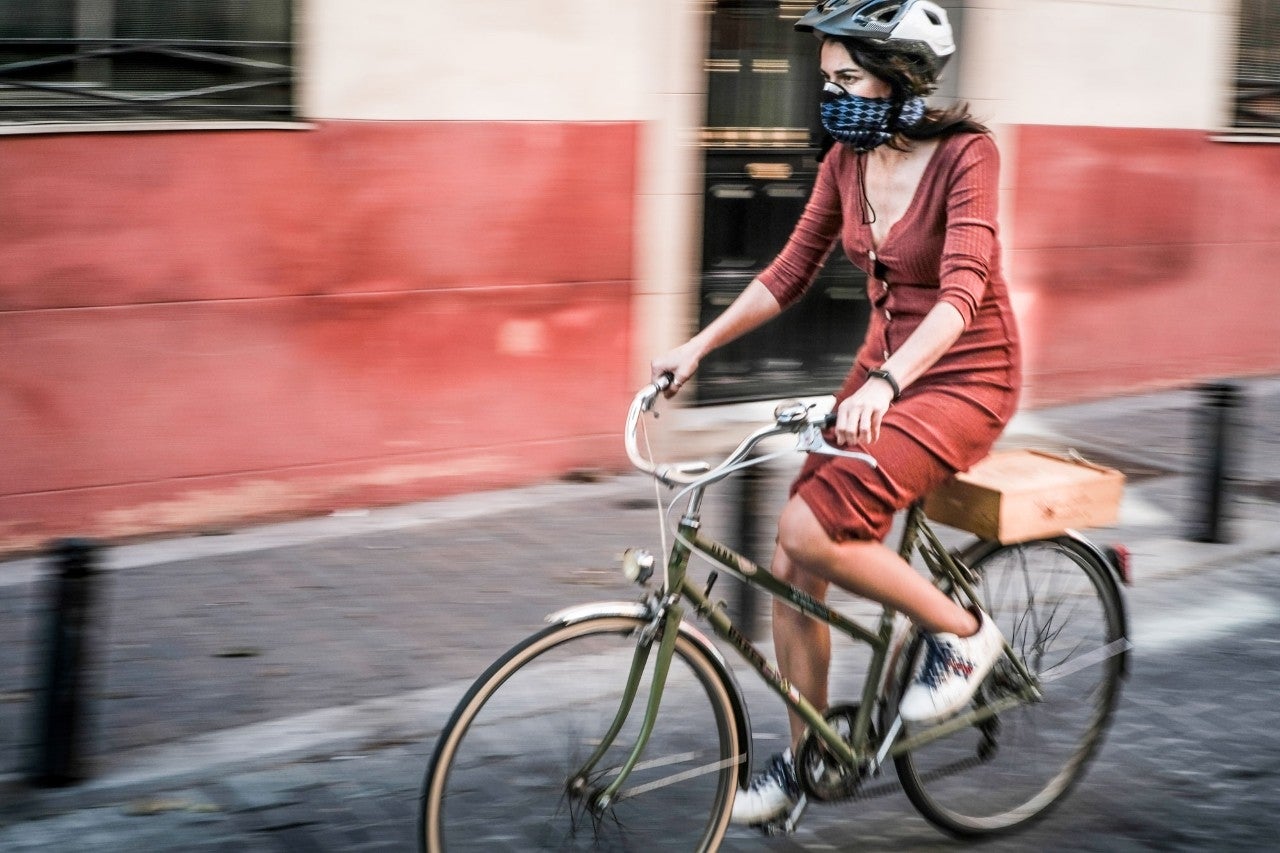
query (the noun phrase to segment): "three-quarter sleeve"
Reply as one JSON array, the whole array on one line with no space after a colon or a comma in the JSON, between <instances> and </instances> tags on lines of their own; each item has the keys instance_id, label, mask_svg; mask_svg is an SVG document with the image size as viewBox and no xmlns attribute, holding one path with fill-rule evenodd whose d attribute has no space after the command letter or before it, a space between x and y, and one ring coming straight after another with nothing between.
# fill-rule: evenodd
<instances>
[{"instance_id":1,"label":"three-quarter sleeve","mask_svg":"<svg viewBox=\"0 0 1280 853\"><path fill-rule=\"evenodd\" d=\"M996 266L997 238L997 208L999 184L999 156L995 143L988 134L974 135L957 158L947 184L946 229L939 276L940 288L939 301L951 304L961 315L966 325L972 322L983 299L991 269Z\"/></svg>"},{"instance_id":2,"label":"three-quarter sleeve","mask_svg":"<svg viewBox=\"0 0 1280 853\"><path fill-rule=\"evenodd\" d=\"M821 163L813 190L802 214L782 251L758 277L784 309L803 295L823 266L839 235L842 221L841 202L834 171L840 152L833 150Z\"/></svg>"}]
</instances>

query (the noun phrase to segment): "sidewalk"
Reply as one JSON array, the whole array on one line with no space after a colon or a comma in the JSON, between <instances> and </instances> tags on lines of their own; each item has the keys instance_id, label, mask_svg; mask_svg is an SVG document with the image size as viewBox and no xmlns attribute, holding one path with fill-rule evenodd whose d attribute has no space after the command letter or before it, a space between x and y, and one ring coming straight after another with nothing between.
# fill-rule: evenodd
<instances>
[{"instance_id":1,"label":"sidewalk","mask_svg":"<svg viewBox=\"0 0 1280 853\"><path fill-rule=\"evenodd\" d=\"M0 563L0 849L34 849L53 824L39 819L97 808L92 824L112 850L105 806L114 820L151 810L184 816L161 826L208 840L199 827L215 813L259 814L266 804L277 808L302 786L310 799L336 796L332 776L307 772L308 763L410 748L425 753L467 683L501 651L536 628L546 614L574 602L637 597L615 566L625 546L658 547L652 484L636 474L585 483L560 483L263 527L235 533L128 545L107 551L103 588L106 643L97 658L89 780L59 791L30 788L22 781L32 724L45 565L36 559ZM1129 397L1020 414L1001 444L1076 451L1130 474L1119 525L1092 533L1099 542L1124 542L1132 551L1136 583L1224 566L1247 555L1280 550L1280 377L1245 381L1250 427L1231 511L1231 544L1199 544L1184 538L1196 500L1195 393L1180 391ZM676 458L709 457L769 418L771 403L674 412L655 426ZM763 509L770 513L781 503L789 466L777 463ZM712 535L732 536L728 506L709 505ZM189 790L203 782L220 784L225 800Z\"/></svg>"}]
</instances>

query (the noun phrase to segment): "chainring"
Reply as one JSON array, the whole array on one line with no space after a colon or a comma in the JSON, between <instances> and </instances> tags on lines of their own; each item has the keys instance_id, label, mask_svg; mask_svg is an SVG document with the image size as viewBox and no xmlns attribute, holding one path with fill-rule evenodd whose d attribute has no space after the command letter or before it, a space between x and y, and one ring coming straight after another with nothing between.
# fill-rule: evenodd
<instances>
[{"instance_id":1,"label":"chainring","mask_svg":"<svg viewBox=\"0 0 1280 853\"><path fill-rule=\"evenodd\" d=\"M855 796L867 770L867 762L858 767L849 767L833 754L824 742L810 731L806 731L800 742L796 759L796 771L799 783L807 795L815 801L830 802L850 799ZM860 708L860 703L845 703L831 706L824 714L824 720L835 729L846 743L852 743L855 721ZM879 742L879 736L872 721L869 737L872 749Z\"/></svg>"}]
</instances>

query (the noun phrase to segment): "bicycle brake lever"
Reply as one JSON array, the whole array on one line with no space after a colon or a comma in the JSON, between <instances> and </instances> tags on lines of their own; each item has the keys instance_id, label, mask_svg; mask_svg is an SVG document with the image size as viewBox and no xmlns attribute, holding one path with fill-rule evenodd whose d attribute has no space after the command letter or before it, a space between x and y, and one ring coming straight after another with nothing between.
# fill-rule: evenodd
<instances>
[{"instance_id":1,"label":"bicycle brake lever","mask_svg":"<svg viewBox=\"0 0 1280 853\"><path fill-rule=\"evenodd\" d=\"M812 453L857 459L866 463L874 468L879 466L875 458L865 453L843 450L829 444L824 437L819 424L809 424L799 435L797 445L798 449L808 453Z\"/></svg>"}]
</instances>

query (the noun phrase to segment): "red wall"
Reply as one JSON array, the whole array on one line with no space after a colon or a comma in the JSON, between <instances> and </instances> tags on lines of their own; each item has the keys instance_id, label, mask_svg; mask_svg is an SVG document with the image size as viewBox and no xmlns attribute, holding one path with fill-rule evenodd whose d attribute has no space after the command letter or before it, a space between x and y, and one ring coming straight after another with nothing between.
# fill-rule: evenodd
<instances>
[{"instance_id":1,"label":"red wall","mask_svg":"<svg viewBox=\"0 0 1280 853\"><path fill-rule=\"evenodd\" d=\"M247 518L409 499L531 481L575 467L619 463L619 428L627 402L636 136L633 124L332 122L310 131L64 135L0 139L0 418L6 447L0 459L0 551L30 547L61 533L112 536L211 526Z\"/></svg>"},{"instance_id":2,"label":"red wall","mask_svg":"<svg viewBox=\"0 0 1280 853\"><path fill-rule=\"evenodd\" d=\"M1280 145L1213 142L1201 131L1032 126L1015 128L1013 210L1006 212L1006 237L1024 336L1027 340L1027 402L1033 405L1110 395L1116 392L1186 384L1198 378L1280 372Z\"/></svg>"}]
</instances>

